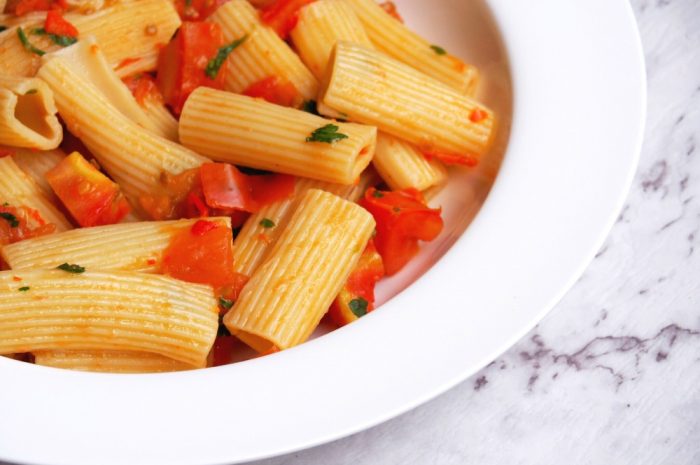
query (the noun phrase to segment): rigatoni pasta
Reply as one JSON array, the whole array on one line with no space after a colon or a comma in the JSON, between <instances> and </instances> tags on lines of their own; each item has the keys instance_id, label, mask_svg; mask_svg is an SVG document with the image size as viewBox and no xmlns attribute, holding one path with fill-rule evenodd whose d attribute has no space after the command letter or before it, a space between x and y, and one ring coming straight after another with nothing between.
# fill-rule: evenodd
<instances>
[{"instance_id":1,"label":"rigatoni pasta","mask_svg":"<svg viewBox=\"0 0 700 465\"><path fill-rule=\"evenodd\" d=\"M430 187L442 184L447 181L447 169L436 159L428 159L414 146L393 136L380 132L377 138L377 144L373 164L382 178L392 190L398 190L412 187L422 191Z\"/></svg>"},{"instance_id":2,"label":"rigatoni pasta","mask_svg":"<svg viewBox=\"0 0 700 465\"><path fill-rule=\"evenodd\" d=\"M54 203L58 201L55 196L45 177L46 173L55 167L66 155L61 149L37 152L29 149L14 149L12 158L17 165L31 178Z\"/></svg>"},{"instance_id":3,"label":"rigatoni pasta","mask_svg":"<svg viewBox=\"0 0 700 465\"><path fill-rule=\"evenodd\" d=\"M253 275L234 306L224 319L227 328L256 350L263 352L273 347L285 349L304 342L315 328L337 294L359 258L374 229L374 221L369 213L358 206L329 193L312 188L305 193L286 228L262 265Z\"/></svg>"},{"instance_id":4,"label":"rigatoni pasta","mask_svg":"<svg viewBox=\"0 0 700 465\"><path fill-rule=\"evenodd\" d=\"M180 139L183 145L216 160L343 184L352 184L370 162L374 153L377 128L349 123L331 122L320 117L298 110L282 107L261 100L201 87L191 94L182 112L179 129Z\"/></svg>"},{"instance_id":5,"label":"rigatoni pasta","mask_svg":"<svg viewBox=\"0 0 700 465\"><path fill-rule=\"evenodd\" d=\"M56 350L48 351L44 350L33 352L35 364L43 366L89 372L126 373L154 373L180 371L194 368L190 365L155 353L131 351L107 350Z\"/></svg>"}]
</instances>

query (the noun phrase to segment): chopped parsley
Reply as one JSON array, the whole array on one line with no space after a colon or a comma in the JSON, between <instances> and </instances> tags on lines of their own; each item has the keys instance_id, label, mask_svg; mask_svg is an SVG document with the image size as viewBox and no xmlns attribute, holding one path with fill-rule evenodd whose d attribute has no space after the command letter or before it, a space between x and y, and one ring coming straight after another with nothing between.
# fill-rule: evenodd
<instances>
[{"instance_id":1,"label":"chopped parsley","mask_svg":"<svg viewBox=\"0 0 700 465\"><path fill-rule=\"evenodd\" d=\"M30 290L30 287L28 286L25 286L18 288L18 291L21 292L25 292Z\"/></svg>"},{"instance_id":2,"label":"chopped parsley","mask_svg":"<svg viewBox=\"0 0 700 465\"><path fill-rule=\"evenodd\" d=\"M39 91L36 89L31 89L27 91L24 95L28 95L35 94Z\"/></svg>"},{"instance_id":3,"label":"chopped parsley","mask_svg":"<svg viewBox=\"0 0 700 465\"><path fill-rule=\"evenodd\" d=\"M85 268L79 265L73 264L63 263L56 268L70 273L79 274L85 272Z\"/></svg>"},{"instance_id":4,"label":"chopped parsley","mask_svg":"<svg viewBox=\"0 0 700 465\"><path fill-rule=\"evenodd\" d=\"M0 212L0 218L2 218L8 222L12 228L15 228L19 227L19 220L13 214L6 212Z\"/></svg>"},{"instance_id":5,"label":"chopped parsley","mask_svg":"<svg viewBox=\"0 0 700 465\"><path fill-rule=\"evenodd\" d=\"M220 47L215 57L209 61L205 69L205 73L210 79L215 79L221 67L231 52L243 43L247 39L248 35L247 34L225 46Z\"/></svg>"},{"instance_id":6,"label":"chopped parsley","mask_svg":"<svg viewBox=\"0 0 700 465\"><path fill-rule=\"evenodd\" d=\"M305 100L302 105L302 110L308 113L314 114L315 115L319 115L317 107L317 102L314 100Z\"/></svg>"},{"instance_id":7,"label":"chopped parsley","mask_svg":"<svg viewBox=\"0 0 700 465\"><path fill-rule=\"evenodd\" d=\"M259 223L262 227L267 229L275 227L275 223L271 220L268 218L263 218Z\"/></svg>"},{"instance_id":8,"label":"chopped parsley","mask_svg":"<svg viewBox=\"0 0 700 465\"><path fill-rule=\"evenodd\" d=\"M377 190L375 190L372 194L373 197L378 198L383 198L384 196L384 195L381 191Z\"/></svg>"},{"instance_id":9,"label":"chopped parsley","mask_svg":"<svg viewBox=\"0 0 700 465\"><path fill-rule=\"evenodd\" d=\"M69 46L77 42L78 39L75 37L64 35L60 35L49 33L48 34L44 28L36 28L32 30L32 34L37 35L45 35L49 37L51 41L60 46L65 47Z\"/></svg>"},{"instance_id":10,"label":"chopped parsley","mask_svg":"<svg viewBox=\"0 0 700 465\"><path fill-rule=\"evenodd\" d=\"M447 53L445 49L437 45L430 45L431 49L438 55L446 55Z\"/></svg>"},{"instance_id":11,"label":"chopped parsley","mask_svg":"<svg viewBox=\"0 0 700 465\"><path fill-rule=\"evenodd\" d=\"M43 56L46 52L36 47L30 43L24 31L21 27L18 27L17 32L18 37L23 46L26 50L39 56Z\"/></svg>"},{"instance_id":12,"label":"chopped parsley","mask_svg":"<svg viewBox=\"0 0 700 465\"><path fill-rule=\"evenodd\" d=\"M306 142L320 142L327 143L331 144L339 140L348 138L348 136L342 133L338 133L339 127L332 124L328 124L324 126L313 131L310 136L306 138Z\"/></svg>"},{"instance_id":13,"label":"chopped parsley","mask_svg":"<svg viewBox=\"0 0 700 465\"><path fill-rule=\"evenodd\" d=\"M349 307L353 314L359 318L367 314L368 302L362 296L357 298L353 299L349 302Z\"/></svg>"},{"instance_id":14,"label":"chopped parsley","mask_svg":"<svg viewBox=\"0 0 700 465\"><path fill-rule=\"evenodd\" d=\"M233 306L235 302L233 300L227 299L223 297L219 297L218 303L220 307L226 310L229 310Z\"/></svg>"}]
</instances>

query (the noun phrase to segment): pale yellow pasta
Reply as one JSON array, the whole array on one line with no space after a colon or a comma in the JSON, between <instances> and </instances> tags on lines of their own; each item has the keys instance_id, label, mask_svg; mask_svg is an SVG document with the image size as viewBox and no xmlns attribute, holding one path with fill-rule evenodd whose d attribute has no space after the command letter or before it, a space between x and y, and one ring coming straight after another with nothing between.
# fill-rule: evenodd
<instances>
[{"instance_id":1,"label":"pale yellow pasta","mask_svg":"<svg viewBox=\"0 0 700 465\"><path fill-rule=\"evenodd\" d=\"M106 59L121 77L137 72L155 70L160 45L168 42L181 23L173 4L167 0L123 0L93 14L85 15L70 13L64 17L79 30L79 40L92 34L103 49ZM33 76L41 65L41 57L24 48L18 37L18 26L22 28L30 43L41 50L49 53L61 49L46 36L33 34L32 31L43 26L45 14L32 14L30 19L12 27L0 34L0 62L3 66L3 71L18 76ZM127 58L131 63L127 66L120 66Z\"/></svg>"},{"instance_id":2,"label":"pale yellow pasta","mask_svg":"<svg viewBox=\"0 0 700 465\"><path fill-rule=\"evenodd\" d=\"M77 263L89 269L135 271L147 273L156 273L161 269L163 252L177 233L192 226L197 220L186 220L127 223L76 229L61 233L29 239L18 243L5 246L0 252L1 256L10 267L17 270L36 269L52 269L63 263ZM230 218L210 218L230 227Z\"/></svg>"},{"instance_id":3,"label":"pale yellow pasta","mask_svg":"<svg viewBox=\"0 0 700 465\"><path fill-rule=\"evenodd\" d=\"M196 153L148 131L127 118L102 95L97 88L72 68L70 60L58 55L50 58L39 71L38 76L45 80L54 92L57 107L70 132L82 140L103 167L120 186L122 191L130 200L133 206L137 206L139 196L151 193L164 172L176 174L188 169L197 167L208 160Z\"/></svg>"},{"instance_id":4,"label":"pale yellow pasta","mask_svg":"<svg viewBox=\"0 0 700 465\"><path fill-rule=\"evenodd\" d=\"M447 179L447 170L437 159L428 159L413 145L380 131L377 138L377 145L373 161L373 165L379 173L382 178L393 191L412 187L422 191L430 187L443 184Z\"/></svg>"},{"instance_id":5,"label":"pale yellow pasta","mask_svg":"<svg viewBox=\"0 0 700 465\"><path fill-rule=\"evenodd\" d=\"M167 139L175 142L179 142L178 129L178 122L165 105L163 100L149 95L143 100L142 107L148 117L157 128L157 133Z\"/></svg>"},{"instance_id":6,"label":"pale yellow pasta","mask_svg":"<svg viewBox=\"0 0 700 465\"><path fill-rule=\"evenodd\" d=\"M440 47L431 43L394 18L380 7L374 0L341 0L354 9L355 13L362 23L370 39L379 51L428 75L464 94L473 95L478 84L478 70L473 66L466 64L459 59L447 53Z\"/></svg>"},{"instance_id":7,"label":"pale yellow pasta","mask_svg":"<svg viewBox=\"0 0 700 465\"><path fill-rule=\"evenodd\" d=\"M217 302L211 287L188 283L163 276L128 272L109 272L87 271L81 274L75 274L60 270L19 271L13 270L0 273L0 354L64 349L69 350L124 350L156 353L198 367L204 367L218 329L218 311Z\"/></svg>"},{"instance_id":8,"label":"pale yellow pasta","mask_svg":"<svg viewBox=\"0 0 700 465\"><path fill-rule=\"evenodd\" d=\"M235 239L233 250L235 271L242 274L249 276L257 269L284 229L300 198L310 189L318 189L330 192L342 198L346 198L356 191L355 186L328 183L299 177L296 182L294 195L274 203L265 206L259 211L250 216Z\"/></svg>"},{"instance_id":9,"label":"pale yellow pasta","mask_svg":"<svg viewBox=\"0 0 700 465\"><path fill-rule=\"evenodd\" d=\"M351 43L342 41L337 43L319 100L336 111L345 112L350 120L375 125L383 131L417 145L421 151L446 153L463 157L470 162L474 162L490 147L495 122L493 112L474 100L458 93L414 69L373 50ZM472 121L478 115L478 122Z\"/></svg>"},{"instance_id":10,"label":"pale yellow pasta","mask_svg":"<svg viewBox=\"0 0 700 465\"><path fill-rule=\"evenodd\" d=\"M299 19L297 25L291 32L291 37L300 56L308 68L318 79L322 79L325 73L327 64L335 43L339 40L344 40L372 47L371 43L361 23L355 14L352 8L341 0L318 0L302 8L299 12Z\"/></svg>"},{"instance_id":11,"label":"pale yellow pasta","mask_svg":"<svg viewBox=\"0 0 700 465\"><path fill-rule=\"evenodd\" d=\"M304 100L315 100L318 89L318 81L286 43L279 37L275 31L261 22L259 14L247 0L231 0L220 7L208 19L221 26L225 40L231 42L246 37L243 43L230 54L226 62L225 89L240 94L253 84L270 77L277 77L292 83Z\"/></svg>"},{"instance_id":12,"label":"pale yellow pasta","mask_svg":"<svg viewBox=\"0 0 700 465\"><path fill-rule=\"evenodd\" d=\"M151 373L181 371L194 368L188 364L153 353L132 351L100 350L83 351L77 350L57 350L53 351L38 351L34 353L35 364L57 368L91 372L126 373Z\"/></svg>"},{"instance_id":13,"label":"pale yellow pasta","mask_svg":"<svg viewBox=\"0 0 700 465\"><path fill-rule=\"evenodd\" d=\"M258 351L264 351L273 347L285 349L306 341L334 299L357 262L373 231L375 223L371 215L359 206L334 195L317 189L311 189L304 194L298 207L265 261L253 275L233 307L224 318L225 325L231 332Z\"/></svg>"},{"instance_id":14,"label":"pale yellow pasta","mask_svg":"<svg viewBox=\"0 0 700 465\"><path fill-rule=\"evenodd\" d=\"M27 207L37 211L43 220L47 222L55 225L55 231L58 232L69 230L72 226L65 216L60 212L37 184L14 162L13 158L8 156L0 158L0 205L6 203L13 207Z\"/></svg>"},{"instance_id":15,"label":"pale yellow pasta","mask_svg":"<svg viewBox=\"0 0 700 465\"><path fill-rule=\"evenodd\" d=\"M272 104L263 100L212 89L200 87L191 94L185 105L180 119L179 134L183 145L216 160L343 184L352 184L372 159L376 138L376 127L349 123L333 123L339 133L345 134L347 138L329 143L307 141L313 132L332 123L326 119L298 110Z\"/></svg>"},{"instance_id":16,"label":"pale yellow pasta","mask_svg":"<svg viewBox=\"0 0 700 465\"><path fill-rule=\"evenodd\" d=\"M111 0L65 0L69 11L81 14L86 15L92 14L104 8L109 4L112 3Z\"/></svg>"},{"instance_id":17,"label":"pale yellow pasta","mask_svg":"<svg viewBox=\"0 0 700 465\"><path fill-rule=\"evenodd\" d=\"M29 149L15 149L12 157L16 164L37 184L48 199L55 205L60 205L60 201L47 181L45 177L46 173L57 165L67 155L60 149L39 152Z\"/></svg>"},{"instance_id":18,"label":"pale yellow pasta","mask_svg":"<svg viewBox=\"0 0 700 465\"><path fill-rule=\"evenodd\" d=\"M0 74L0 144L42 150L55 149L61 142L63 135L62 128L56 116L56 108L52 92L44 82L36 78L21 78Z\"/></svg>"}]
</instances>

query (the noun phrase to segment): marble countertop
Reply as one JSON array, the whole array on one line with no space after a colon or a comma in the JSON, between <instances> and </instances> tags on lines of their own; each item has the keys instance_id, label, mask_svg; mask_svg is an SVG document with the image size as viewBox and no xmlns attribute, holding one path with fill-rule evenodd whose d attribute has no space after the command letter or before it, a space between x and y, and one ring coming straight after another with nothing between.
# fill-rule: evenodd
<instances>
[{"instance_id":1,"label":"marble countertop","mask_svg":"<svg viewBox=\"0 0 700 465\"><path fill-rule=\"evenodd\" d=\"M585 274L548 316L531 333L487 367L437 399L384 424L336 442L294 454L254 463L258 465L327 465L568 464L700 465L700 0L631 0L640 27L647 63L649 101L645 142L636 178L620 218Z\"/></svg>"}]
</instances>

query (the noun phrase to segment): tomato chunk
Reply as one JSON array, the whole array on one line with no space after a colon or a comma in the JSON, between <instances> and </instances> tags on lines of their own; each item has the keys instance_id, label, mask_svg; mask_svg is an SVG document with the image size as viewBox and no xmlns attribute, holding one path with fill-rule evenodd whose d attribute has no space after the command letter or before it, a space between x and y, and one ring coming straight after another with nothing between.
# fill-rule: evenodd
<instances>
[{"instance_id":1,"label":"tomato chunk","mask_svg":"<svg viewBox=\"0 0 700 465\"><path fill-rule=\"evenodd\" d=\"M165 101L171 108L175 114L180 114L187 98L197 87L204 86L219 89L223 88L225 69L220 69L213 80L205 72L208 64L217 54L220 48L224 43L223 35L218 24L202 22L183 22L176 36L161 50L158 61L157 83Z\"/></svg>"},{"instance_id":2,"label":"tomato chunk","mask_svg":"<svg viewBox=\"0 0 700 465\"><path fill-rule=\"evenodd\" d=\"M74 38L78 36L78 30L71 23L64 19L60 11L58 10L50 10L47 14L44 26L46 33L62 36L72 37Z\"/></svg>"},{"instance_id":3,"label":"tomato chunk","mask_svg":"<svg viewBox=\"0 0 700 465\"><path fill-rule=\"evenodd\" d=\"M183 21L201 21L205 20L219 8L219 7L228 0L175 0L174 4L177 11Z\"/></svg>"},{"instance_id":4,"label":"tomato chunk","mask_svg":"<svg viewBox=\"0 0 700 465\"><path fill-rule=\"evenodd\" d=\"M393 1L387 1L380 3L379 7L380 6L383 9L390 15L399 21L403 23L403 18L401 17L395 4Z\"/></svg>"},{"instance_id":5,"label":"tomato chunk","mask_svg":"<svg viewBox=\"0 0 700 465\"><path fill-rule=\"evenodd\" d=\"M5 202L0 202L0 246L21 241L21 240L53 233L55 230L55 225L44 220L37 210L24 206L13 206Z\"/></svg>"},{"instance_id":6,"label":"tomato chunk","mask_svg":"<svg viewBox=\"0 0 700 465\"><path fill-rule=\"evenodd\" d=\"M301 105L303 101L302 97L299 93L294 85L288 80L275 76L270 76L255 83L248 87L242 94L257 98L261 98L271 103L288 107L297 107Z\"/></svg>"},{"instance_id":7,"label":"tomato chunk","mask_svg":"<svg viewBox=\"0 0 700 465\"><path fill-rule=\"evenodd\" d=\"M32 12L39 11L59 10L63 11L67 10L67 4L66 0L16 0L14 1L10 0L6 7L6 11L14 11L16 16L22 16Z\"/></svg>"},{"instance_id":8,"label":"tomato chunk","mask_svg":"<svg viewBox=\"0 0 700 465\"><path fill-rule=\"evenodd\" d=\"M138 103L143 106L147 99L153 99L161 102L163 101L162 96L156 85L154 78L151 75L143 73L139 73L134 75L126 77L122 79L129 89L137 102Z\"/></svg>"},{"instance_id":9,"label":"tomato chunk","mask_svg":"<svg viewBox=\"0 0 700 465\"><path fill-rule=\"evenodd\" d=\"M374 289L376 284L385 274L382 258L377 251L372 238L368 243L355 268L351 273L342 289L331 306L328 314L335 324L342 326L352 322L369 312L374 311Z\"/></svg>"},{"instance_id":10,"label":"tomato chunk","mask_svg":"<svg viewBox=\"0 0 700 465\"><path fill-rule=\"evenodd\" d=\"M278 0L262 10L261 20L274 29L282 39L287 39L290 32L297 26L299 15L299 11L302 7L315 1L316 0Z\"/></svg>"},{"instance_id":11,"label":"tomato chunk","mask_svg":"<svg viewBox=\"0 0 700 465\"><path fill-rule=\"evenodd\" d=\"M442 230L443 224L441 216L441 209L432 209L428 207L420 191L413 188L396 191L380 191L370 187L366 192L364 196L359 203L372 214L377 224L375 240L376 247L383 260L385 270L387 275L393 275L405 266L419 251L418 241L430 241L436 238Z\"/></svg>"},{"instance_id":12,"label":"tomato chunk","mask_svg":"<svg viewBox=\"0 0 700 465\"><path fill-rule=\"evenodd\" d=\"M90 163L78 152L73 152L46 174L46 179L56 194L77 222L83 227L112 224L119 222L130 212L130 206L121 193L119 186L102 173Z\"/></svg>"}]
</instances>

